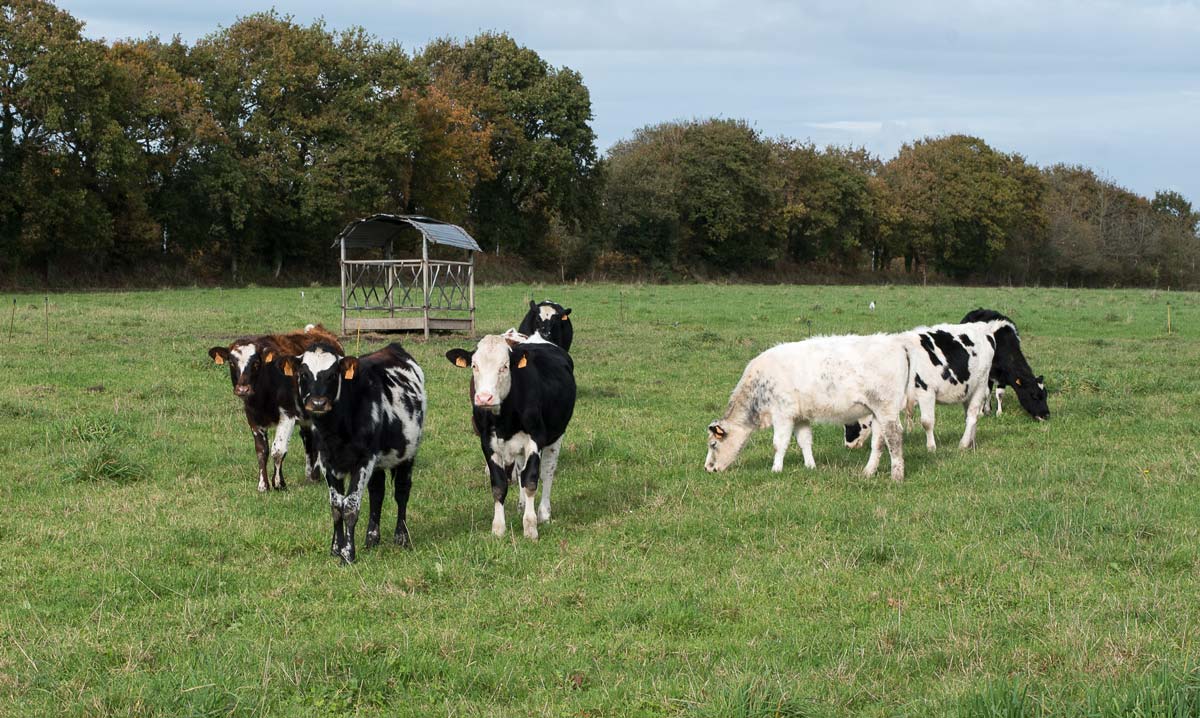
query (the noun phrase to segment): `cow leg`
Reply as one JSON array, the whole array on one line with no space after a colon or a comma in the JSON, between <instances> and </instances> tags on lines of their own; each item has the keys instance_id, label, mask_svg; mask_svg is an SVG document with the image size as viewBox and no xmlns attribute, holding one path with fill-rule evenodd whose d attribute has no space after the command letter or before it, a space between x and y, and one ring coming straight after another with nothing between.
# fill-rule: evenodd
<instances>
[{"instance_id":1,"label":"cow leg","mask_svg":"<svg viewBox=\"0 0 1200 718\"><path fill-rule=\"evenodd\" d=\"M520 489L524 497L523 524L523 529L525 537L536 540L538 538L537 517L534 508L536 492L540 473L541 459L536 443L531 440L529 453L527 455L525 464L521 471L521 484Z\"/></svg>"},{"instance_id":2,"label":"cow leg","mask_svg":"<svg viewBox=\"0 0 1200 718\"><path fill-rule=\"evenodd\" d=\"M539 478L542 484L542 489L540 503L537 510L537 518L539 523L544 523L550 521L551 515L551 494L562 438L560 437L558 441L546 447L541 453L541 465Z\"/></svg>"},{"instance_id":3,"label":"cow leg","mask_svg":"<svg viewBox=\"0 0 1200 718\"><path fill-rule=\"evenodd\" d=\"M301 425L300 430L301 439L305 449L305 478L310 481L316 482L321 480L321 474L318 468L318 459L316 443L311 427L307 426Z\"/></svg>"},{"instance_id":4,"label":"cow leg","mask_svg":"<svg viewBox=\"0 0 1200 718\"><path fill-rule=\"evenodd\" d=\"M998 385L995 390L996 406L996 412L995 414L998 418L1002 413L1002 401L1005 391L1004 387Z\"/></svg>"},{"instance_id":5,"label":"cow leg","mask_svg":"<svg viewBox=\"0 0 1200 718\"><path fill-rule=\"evenodd\" d=\"M386 481L385 472L381 469L373 472L368 484L369 506L369 517L366 537L365 548L372 548L380 543L380 529L381 513L386 487Z\"/></svg>"},{"instance_id":6,"label":"cow leg","mask_svg":"<svg viewBox=\"0 0 1200 718\"><path fill-rule=\"evenodd\" d=\"M812 429L810 424L802 422L796 430L796 439L802 453L804 461L804 465L808 468L815 468L815 463L812 452Z\"/></svg>"},{"instance_id":7,"label":"cow leg","mask_svg":"<svg viewBox=\"0 0 1200 718\"><path fill-rule=\"evenodd\" d=\"M965 405L966 413L966 426L961 440L959 446L963 449L973 448L975 444L975 440L978 418L983 401L984 396L986 396L986 387L981 391L976 391L968 400Z\"/></svg>"},{"instance_id":8,"label":"cow leg","mask_svg":"<svg viewBox=\"0 0 1200 718\"><path fill-rule=\"evenodd\" d=\"M906 397L904 406L905 424L901 431L910 431L915 427L916 423L914 419L914 406L916 402L913 399Z\"/></svg>"},{"instance_id":9,"label":"cow leg","mask_svg":"<svg viewBox=\"0 0 1200 718\"><path fill-rule=\"evenodd\" d=\"M342 508L344 497L344 483L341 477L337 475L330 469L326 474L326 478L329 490L329 498L333 527L333 532L330 552L332 556L339 556L344 537L344 526Z\"/></svg>"},{"instance_id":10,"label":"cow leg","mask_svg":"<svg viewBox=\"0 0 1200 718\"><path fill-rule=\"evenodd\" d=\"M283 414L277 426L271 449L271 455L273 462L273 479L272 484L275 489L285 489L286 485L283 475L282 466L286 455L292 432L296 422L295 418Z\"/></svg>"},{"instance_id":11,"label":"cow leg","mask_svg":"<svg viewBox=\"0 0 1200 718\"><path fill-rule=\"evenodd\" d=\"M487 462L489 469L494 501L494 515L492 525L492 533L498 537L503 537L506 530L506 524L504 508L504 502L507 494L509 481L509 472L506 468L500 466L487 457Z\"/></svg>"},{"instance_id":12,"label":"cow leg","mask_svg":"<svg viewBox=\"0 0 1200 718\"><path fill-rule=\"evenodd\" d=\"M258 492L265 492L269 490L269 486L267 482L267 458L268 454L267 445L267 428L251 426L255 444L256 454L258 462L258 473L259 477L258 486Z\"/></svg>"},{"instance_id":13,"label":"cow leg","mask_svg":"<svg viewBox=\"0 0 1200 718\"><path fill-rule=\"evenodd\" d=\"M904 475L903 443L904 433L898 421L881 421L877 416L876 421L878 428L877 434L883 434L883 439L886 443L889 453L891 478L898 482L903 481Z\"/></svg>"},{"instance_id":14,"label":"cow leg","mask_svg":"<svg viewBox=\"0 0 1200 718\"><path fill-rule=\"evenodd\" d=\"M870 452L867 464L863 470L863 474L868 477L872 476L876 473L881 457L881 449L883 441L883 436L886 430L885 426L876 416L872 422L873 430L871 436L871 445Z\"/></svg>"},{"instance_id":15,"label":"cow leg","mask_svg":"<svg viewBox=\"0 0 1200 718\"><path fill-rule=\"evenodd\" d=\"M352 473L350 477L351 483L347 494L343 497L342 506L342 518L344 526L344 537L340 548L339 555L346 564L354 563L356 557L355 536L355 528L360 512L361 499L364 491L375 473L374 466L375 462L372 458L366 465Z\"/></svg>"},{"instance_id":16,"label":"cow leg","mask_svg":"<svg viewBox=\"0 0 1200 718\"><path fill-rule=\"evenodd\" d=\"M936 414L936 398L932 392L925 392L920 395L919 400L922 427L925 431L926 435L926 446L928 451L932 452L936 451L936 443L934 430Z\"/></svg>"},{"instance_id":17,"label":"cow leg","mask_svg":"<svg viewBox=\"0 0 1200 718\"><path fill-rule=\"evenodd\" d=\"M794 423L793 419L789 418L775 417L773 424L774 433L773 442L775 452L772 467L772 472L781 472L783 467L784 456L792 436Z\"/></svg>"},{"instance_id":18,"label":"cow leg","mask_svg":"<svg viewBox=\"0 0 1200 718\"><path fill-rule=\"evenodd\" d=\"M411 542L407 526L407 505L411 491L413 462L409 461L402 463L392 470L395 500L397 507L397 522L393 541L398 545L405 548L411 548Z\"/></svg>"}]
</instances>

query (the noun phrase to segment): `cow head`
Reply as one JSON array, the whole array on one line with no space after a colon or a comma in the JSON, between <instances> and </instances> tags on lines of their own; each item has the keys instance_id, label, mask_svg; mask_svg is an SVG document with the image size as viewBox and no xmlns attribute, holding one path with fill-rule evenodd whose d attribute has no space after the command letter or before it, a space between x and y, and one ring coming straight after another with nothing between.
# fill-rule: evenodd
<instances>
[{"instance_id":1,"label":"cow head","mask_svg":"<svg viewBox=\"0 0 1200 718\"><path fill-rule=\"evenodd\" d=\"M860 448L869 440L872 429L872 417L866 417L855 422L844 426L844 444L847 448L854 449Z\"/></svg>"},{"instance_id":2,"label":"cow head","mask_svg":"<svg viewBox=\"0 0 1200 718\"><path fill-rule=\"evenodd\" d=\"M281 360L283 373L294 380L300 401L305 411L314 416L320 416L331 411L341 395L344 383L356 381L359 363L357 358L344 356L329 344L315 344L300 356L287 356Z\"/></svg>"},{"instance_id":3,"label":"cow head","mask_svg":"<svg viewBox=\"0 0 1200 718\"><path fill-rule=\"evenodd\" d=\"M1047 401L1047 394L1043 376L1029 377L1016 377L1013 382L1014 389L1021 405L1032 417L1040 421L1046 421L1050 416Z\"/></svg>"},{"instance_id":4,"label":"cow head","mask_svg":"<svg viewBox=\"0 0 1200 718\"><path fill-rule=\"evenodd\" d=\"M216 365L228 365L235 395L241 398L247 398L253 395L255 385L259 372L265 370L264 366L274 360L274 353L269 350L265 351L253 339L239 339L227 347L217 346L210 349L208 353Z\"/></svg>"},{"instance_id":5,"label":"cow head","mask_svg":"<svg viewBox=\"0 0 1200 718\"><path fill-rule=\"evenodd\" d=\"M531 300L529 312L536 330L544 339L561 347L564 343L565 324L569 322L570 309L551 301L544 301L538 304Z\"/></svg>"},{"instance_id":6,"label":"cow head","mask_svg":"<svg viewBox=\"0 0 1200 718\"><path fill-rule=\"evenodd\" d=\"M491 335L482 338L474 351L454 349L447 352L446 357L451 363L460 368L471 367L474 387L473 403L475 407L499 414L501 405L511 391L512 371L526 368L529 356L523 351L511 345L504 337Z\"/></svg>"},{"instance_id":7,"label":"cow head","mask_svg":"<svg viewBox=\"0 0 1200 718\"><path fill-rule=\"evenodd\" d=\"M708 451L705 462L705 469L710 472L723 471L736 459L750 434L751 429L723 420L712 422L708 427Z\"/></svg>"}]
</instances>

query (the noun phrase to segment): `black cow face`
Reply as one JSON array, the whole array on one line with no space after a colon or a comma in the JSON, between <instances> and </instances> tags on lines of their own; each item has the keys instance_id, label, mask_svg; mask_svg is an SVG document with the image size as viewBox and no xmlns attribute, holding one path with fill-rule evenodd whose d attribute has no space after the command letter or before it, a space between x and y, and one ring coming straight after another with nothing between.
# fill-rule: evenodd
<instances>
[{"instance_id":1,"label":"black cow face","mask_svg":"<svg viewBox=\"0 0 1200 718\"><path fill-rule=\"evenodd\" d=\"M320 416L332 410L343 389L343 382L354 382L358 367L358 359L354 357L344 357L323 347L315 347L299 356L290 356L283 359L282 372L295 380L300 401L306 412L316 416Z\"/></svg>"},{"instance_id":2,"label":"black cow face","mask_svg":"<svg viewBox=\"0 0 1200 718\"><path fill-rule=\"evenodd\" d=\"M1047 401L1047 394L1042 376L1036 376L1031 382L1026 378L1018 378L1014 380L1014 388L1021 406L1034 418L1041 421L1047 420L1050 416Z\"/></svg>"},{"instance_id":3,"label":"black cow face","mask_svg":"<svg viewBox=\"0 0 1200 718\"><path fill-rule=\"evenodd\" d=\"M570 308L565 308L554 302L544 302L539 305L530 300L530 311L535 314L536 330L542 338L562 347L564 343L564 324L569 322Z\"/></svg>"},{"instance_id":4,"label":"black cow face","mask_svg":"<svg viewBox=\"0 0 1200 718\"><path fill-rule=\"evenodd\" d=\"M241 398L247 398L253 395L255 382L259 371L263 370L264 364L269 363L273 356L268 352L265 357L253 341L236 341L229 347L212 347L208 353L216 365L228 364L235 395Z\"/></svg>"}]
</instances>

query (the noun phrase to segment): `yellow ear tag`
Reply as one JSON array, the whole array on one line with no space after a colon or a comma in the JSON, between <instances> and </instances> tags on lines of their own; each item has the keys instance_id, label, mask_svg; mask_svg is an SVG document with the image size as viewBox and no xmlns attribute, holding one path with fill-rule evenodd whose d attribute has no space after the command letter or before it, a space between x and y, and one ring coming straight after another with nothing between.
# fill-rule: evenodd
<instances>
[{"instance_id":1,"label":"yellow ear tag","mask_svg":"<svg viewBox=\"0 0 1200 718\"><path fill-rule=\"evenodd\" d=\"M353 380L355 373L355 367L351 366L345 371L344 376L344 380Z\"/></svg>"},{"instance_id":2,"label":"yellow ear tag","mask_svg":"<svg viewBox=\"0 0 1200 718\"><path fill-rule=\"evenodd\" d=\"M564 315L563 317L562 315L562 321L565 321L563 322L569 321L569 316Z\"/></svg>"},{"instance_id":3,"label":"yellow ear tag","mask_svg":"<svg viewBox=\"0 0 1200 718\"><path fill-rule=\"evenodd\" d=\"M214 361L216 365L222 365L225 363L222 355L218 354L214 356Z\"/></svg>"},{"instance_id":4,"label":"yellow ear tag","mask_svg":"<svg viewBox=\"0 0 1200 718\"><path fill-rule=\"evenodd\" d=\"M1019 378L1015 380L1015 385L1019 386L1021 385L1021 381Z\"/></svg>"},{"instance_id":5,"label":"yellow ear tag","mask_svg":"<svg viewBox=\"0 0 1200 718\"><path fill-rule=\"evenodd\" d=\"M525 368L528 362L527 359L527 355L523 355L517 365L517 369Z\"/></svg>"},{"instance_id":6,"label":"yellow ear tag","mask_svg":"<svg viewBox=\"0 0 1200 718\"><path fill-rule=\"evenodd\" d=\"M269 351L264 355L264 363L271 364L274 360L275 356L273 352Z\"/></svg>"},{"instance_id":7,"label":"yellow ear tag","mask_svg":"<svg viewBox=\"0 0 1200 718\"><path fill-rule=\"evenodd\" d=\"M466 359L460 356L455 359L455 365L460 368L466 368L468 365Z\"/></svg>"},{"instance_id":8,"label":"yellow ear tag","mask_svg":"<svg viewBox=\"0 0 1200 718\"><path fill-rule=\"evenodd\" d=\"M291 362L285 361L283 364L283 372L286 376L290 377L294 375L293 367Z\"/></svg>"}]
</instances>

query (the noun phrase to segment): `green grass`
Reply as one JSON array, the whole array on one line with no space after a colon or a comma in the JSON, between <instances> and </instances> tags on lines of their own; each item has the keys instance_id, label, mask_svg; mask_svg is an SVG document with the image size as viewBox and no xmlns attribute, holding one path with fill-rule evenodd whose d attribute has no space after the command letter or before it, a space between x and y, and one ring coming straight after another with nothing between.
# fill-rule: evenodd
<instances>
[{"instance_id":1,"label":"green grass","mask_svg":"<svg viewBox=\"0 0 1200 718\"><path fill-rule=\"evenodd\" d=\"M536 543L525 541L511 498L509 538L490 536L491 500L467 414L466 375L442 357L464 337L403 340L426 370L430 406L410 507L411 553L389 546L360 551L357 565L342 568L328 554L329 516L324 488L304 482L298 436L287 464L290 491L258 495L251 439L224 370L212 365L205 350L242 333L336 322L337 288L201 290L51 296L47 339L41 296L19 296L13 338L0 326L0 546L0 715L910 716L1197 716L1200 576L1198 477L1200 295L1150 292L878 287L563 286L534 288L573 307L579 400L559 466L553 518ZM839 427L816 428L816 470L806 471L794 447L781 474L771 474L770 432L757 433L731 472L711 476L702 471L706 425L720 414L746 361L772 344L820 333L875 332L956 319L981 304L1016 318L1034 370L1047 376L1053 419L1040 425L1016 410L981 422L977 451L958 451L962 409L939 407L938 454L926 455L920 431L907 435L907 481L861 477L867 453L842 448ZM479 290L480 329L496 332L518 323L529 287L493 287ZM1164 332L1168 298L1176 333Z\"/></svg>"}]
</instances>

